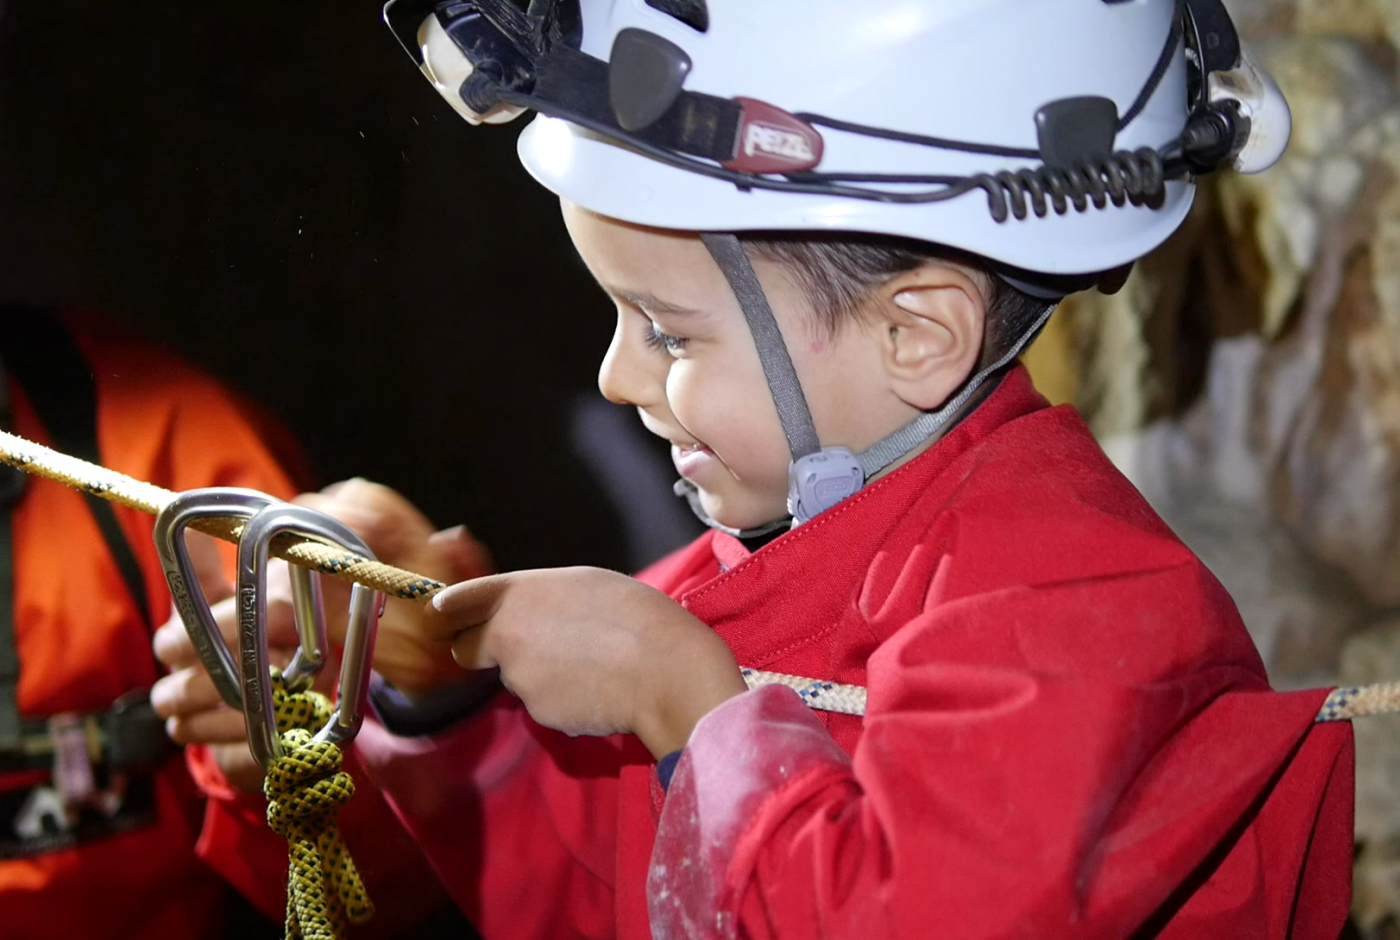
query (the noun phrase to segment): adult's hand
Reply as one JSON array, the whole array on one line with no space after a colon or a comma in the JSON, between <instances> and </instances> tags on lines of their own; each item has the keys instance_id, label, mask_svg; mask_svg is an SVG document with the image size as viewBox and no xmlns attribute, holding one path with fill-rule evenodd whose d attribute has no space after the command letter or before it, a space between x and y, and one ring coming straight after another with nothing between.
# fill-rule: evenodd
<instances>
[{"instance_id":1,"label":"adult's hand","mask_svg":"<svg viewBox=\"0 0 1400 940\"><path fill-rule=\"evenodd\" d=\"M296 502L341 519L361 536L380 560L451 583L489 572L489 554L462 526L436 533L425 516L394 490L362 480L350 480L297 498ZM208 745L217 763L232 783L250 791L260 789L262 774L248 752L243 714L222 702L178 616L174 616L155 634L155 656L173 671L153 687L152 701L177 743ZM422 604L390 598L379 628L372 667L398 688L411 694L460 677L461 670L454 664L449 643L431 638L421 628ZM189 533L190 554L223 640L236 649L238 622L233 589L224 576L215 541L197 533ZM275 562L268 571L267 626L273 664L285 665L297 643L286 563ZM343 579L322 578L329 638L333 647L343 644L350 587ZM329 661L316 682L320 691L332 691L338 666Z\"/></svg>"},{"instance_id":2,"label":"adult's hand","mask_svg":"<svg viewBox=\"0 0 1400 940\"><path fill-rule=\"evenodd\" d=\"M172 609L171 618L156 631L153 644L156 658L172 671L157 681L151 691L151 701L156 712L166 720L167 733L179 744L208 744L210 754L232 785L254 793L261 790L262 771L253 760L246 741L246 726L242 712L224 703L198 656L180 618ZM200 533L188 532L187 547L198 580L225 643L232 649L237 649L237 613L233 587L225 576L217 541ZM286 665L297 643L290 599L290 584L285 565L280 562L269 571L268 619L270 658L275 665Z\"/></svg>"}]
</instances>

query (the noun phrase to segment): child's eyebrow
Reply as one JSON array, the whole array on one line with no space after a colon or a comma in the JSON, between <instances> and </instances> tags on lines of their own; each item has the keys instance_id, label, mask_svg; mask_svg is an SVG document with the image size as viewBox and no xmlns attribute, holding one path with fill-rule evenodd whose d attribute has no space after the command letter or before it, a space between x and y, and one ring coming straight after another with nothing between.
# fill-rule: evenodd
<instances>
[{"instance_id":1,"label":"child's eyebrow","mask_svg":"<svg viewBox=\"0 0 1400 940\"><path fill-rule=\"evenodd\" d=\"M697 313L695 309L672 303L645 291L634 291L616 288L606 288L607 292L616 298L642 310L663 314L672 314L679 315Z\"/></svg>"}]
</instances>

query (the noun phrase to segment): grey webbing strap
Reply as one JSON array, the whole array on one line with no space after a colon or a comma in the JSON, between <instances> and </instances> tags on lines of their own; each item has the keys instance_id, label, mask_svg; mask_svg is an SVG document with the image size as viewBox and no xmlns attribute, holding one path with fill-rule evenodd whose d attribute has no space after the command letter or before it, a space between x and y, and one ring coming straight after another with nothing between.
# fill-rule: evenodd
<instances>
[{"instance_id":1,"label":"grey webbing strap","mask_svg":"<svg viewBox=\"0 0 1400 940\"><path fill-rule=\"evenodd\" d=\"M721 524L707 513L701 504L697 487L688 480L681 478L673 486L673 492L678 496L686 499L691 511L702 523L711 528L740 539L759 538L781 530L791 528L792 520L787 517L750 529L738 529Z\"/></svg>"},{"instance_id":2,"label":"grey webbing strap","mask_svg":"<svg viewBox=\"0 0 1400 940\"><path fill-rule=\"evenodd\" d=\"M764 291L738 238L729 233L701 233L701 239L721 269L740 305L756 345L766 379L794 460L822 450L810 411L801 387L786 344L766 298Z\"/></svg>"},{"instance_id":3,"label":"grey webbing strap","mask_svg":"<svg viewBox=\"0 0 1400 940\"><path fill-rule=\"evenodd\" d=\"M955 396L935 411L924 413L858 455L865 477L868 480L939 431L967 402L990 376L996 373L1015 360L1024 348L1038 333L1056 307L1052 303L1046 309L1007 352L994 363L975 374Z\"/></svg>"},{"instance_id":4,"label":"grey webbing strap","mask_svg":"<svg viewBox=\"0 0 1400 940\"><path fill-rule=\"evenodd\" d=\"M736 235L725 233L701 233L701 239L724 274L744 313L794 460L822 452L811 414L782 334L746 253ZM1048 296L1046 308L1005 354L970 378L954 396L935 411L924 413L856 456L867 481L938 433L950 422L989 378L1014 361L1042 328L1057 305ZM705 513L693 485L683 480L676 484L676 494L686 497L697 517L713 528L743 536L766 533L788 524L782 519L760 529L739 533L717 523Z\"/></svg>"}]
</instances>

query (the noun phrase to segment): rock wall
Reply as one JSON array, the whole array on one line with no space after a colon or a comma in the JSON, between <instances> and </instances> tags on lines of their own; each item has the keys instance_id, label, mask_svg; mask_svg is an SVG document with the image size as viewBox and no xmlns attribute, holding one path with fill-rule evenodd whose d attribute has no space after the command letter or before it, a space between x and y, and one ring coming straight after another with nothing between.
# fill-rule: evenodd
<instances>
[{"instance_id":1,"label":"rock wall","mask_svg":"<svg viewBox=\"0 0 1400 940\"><path fill-rule=\"evenodd\" d=\"M1231 590L1279 688L1400 679L1400 79L1400 0L1238 0L1230 4L1241 30L1287 95L1296 122L1289 152L1277 168L1253 178L1223 173L1204 181L1192 217L1172 241L1141 263L1118 296L1085 295L1068 302L1028 360L1047 393L1079 405L1117 463ZM1356 923L1364 937L1400 937L1400 718L1375 718L1357 724L1358 769Z\"/></svg>"}]
</instances>

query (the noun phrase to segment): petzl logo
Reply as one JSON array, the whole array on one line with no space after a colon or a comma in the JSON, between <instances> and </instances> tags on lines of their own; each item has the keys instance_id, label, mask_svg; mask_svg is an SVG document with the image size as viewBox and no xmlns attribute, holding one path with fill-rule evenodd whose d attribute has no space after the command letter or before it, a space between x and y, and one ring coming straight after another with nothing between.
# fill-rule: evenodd
<instances>
[{"instance_id":1,"label":"petzl logo","mask_svg":"<svg viewBox=\"0 0 1400 940\"><path fill-rule=\"evenodd\" d=\"M798 163L814 162L814 156L806 138L802 135L755 122L746 125L743 149L745 156L752 157L756 152L783 158Z\"/></svg>"},{"instance_id":2,"label":"petzl logo","mask_svg":"<svg viewBox=\"0 0 1400 940\"><path fill-rule=\"evenodd\" d=\"M240 627L239 640L241 669L244 689L245 709L262 709L262 698L258 665L259 639L257 628L257 590L248 586L238 592L238 616Z\"/></svg>"},{"instance_id":3,"label":"petzl logo","mask_svg":"<svg viewBox=\"0 0 1400 940\"><path fill-rule=\"evenodd\" d=\"M735 98L742 110L736 134L734 158L723 164L727 168L749 173L790 173L811 169L820 162L823 148L822 136L811 125L791 114L765 102L747 98Z\"/></svg>"}]
</instances>

